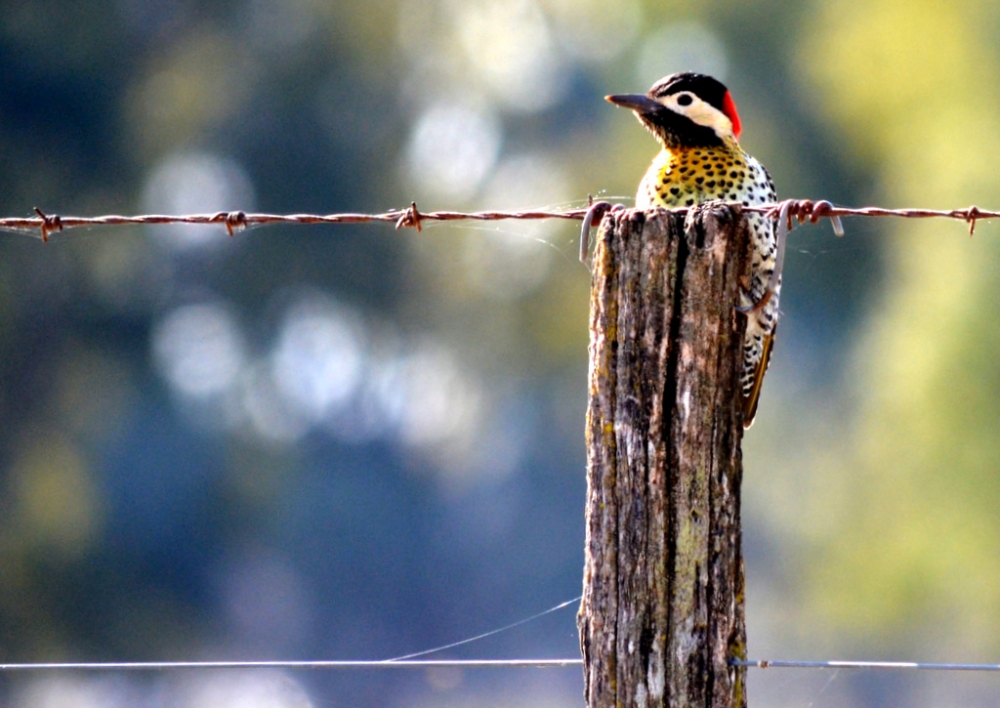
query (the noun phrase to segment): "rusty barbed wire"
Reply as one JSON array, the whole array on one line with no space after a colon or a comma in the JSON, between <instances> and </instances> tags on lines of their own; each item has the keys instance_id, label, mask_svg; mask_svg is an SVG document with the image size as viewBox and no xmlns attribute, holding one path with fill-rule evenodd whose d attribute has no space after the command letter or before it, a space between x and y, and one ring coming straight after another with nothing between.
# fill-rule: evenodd
<instances>
[{"instance_id":1,"label":"rusty barbed wire","mask_svg":"<svg viewBox=\"0 0 1000 708\"><path fill-rule=\"evenodd\" d=\"M489 221L511 219L523 220L557 218L572 220L583 219L588 209L577 209L562 211L533 210L511 211L482 211L470 212L448 211L420 212L414 202L409 208L390 210L384 213L286 214L248 213L241 211L180 215L147 214L130 216L112 215L85 217L50 215L35 207L36 217L0 218L0 229L21 232L39 232L43 241L47 241L50 234L74 228L107 226L185 224L194 225L223 225L231 236L252 226L275 224L336 224L387 223L395 225L396 229L411 227L421 231L423 221L445 221L472 220Z\"/></svg>"},{"instance_id":2,"label":"rusty barbed wire","mask_svg":"<svg viewBox=\"0 0 1000 708\"><path fill-rule=\"evenodd\" d=\"M384 223L393 224L396 229L411 228L421 230L424 222L563 219L568 220L585 220L589 215L596 222L591 209L599 203L568 210L534 209L506 211L493 210L468 212L454 211L440 211L420 212L414 201L409 207L378 213L290 214L249 213L237 211L182 215L147 214L130 216L112 215L85 217L54 215L35 207L36 217L16 217L0 218L0 230L23 232L37 232L45 242L52 233L83 227L180 224L224 226L230 236L253 226L273 224L339 224ZM978 220L1000 218L1000 211L985 210L975 206L960 209L940 210L913 208L894 209L872 206L857 208L836 206L826 200L793 199L772 204L746 206L735 203L745 211L763 213L776 217L783 207L787 207L789 219L815 223L822 218L829 218L839 236L842 232L838 223L841 217L951 218L967 222L972 235ZM677 207L669 211L685 212L691 207Z\"/></svg>"}]
</instances>

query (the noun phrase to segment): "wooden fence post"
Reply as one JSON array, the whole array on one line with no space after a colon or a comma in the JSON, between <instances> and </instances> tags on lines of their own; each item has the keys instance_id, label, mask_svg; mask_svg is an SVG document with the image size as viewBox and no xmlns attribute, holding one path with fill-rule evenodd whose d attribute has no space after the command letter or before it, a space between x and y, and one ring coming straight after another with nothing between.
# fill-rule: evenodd
<instances>
[{"instance_id":1,"label":"wooden fence post","mask_svg":"<svg viewBox=\"0 0 1000 708\"><path fill-rule=\"evenodd\" d=\"M748 227L739 209L712 203L681 213L629 210L608 214L602 224L595 253L591 300L589 398L587 421L588 471L587 532L583 601L578 619L584 661L586 701L589 708L654 707L745 708L745 668L730 667L730 658L745 658L744 585L740 516L742 414L739 406L738 375L744 317L734 310L739 303L739 283L749 275Z\"/></svg>"}]
</instances>

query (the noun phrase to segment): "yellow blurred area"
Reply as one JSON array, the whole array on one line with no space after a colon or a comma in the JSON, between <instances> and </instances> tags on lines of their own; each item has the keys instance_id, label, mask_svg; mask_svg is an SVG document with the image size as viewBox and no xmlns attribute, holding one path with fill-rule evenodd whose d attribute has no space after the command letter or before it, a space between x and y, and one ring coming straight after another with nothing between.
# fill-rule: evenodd
<instances>
[{"instance_id":1,"label":"yellow blurred area","mask_svg":"<svg viewBox=\"0 0 1000 708\"><path fill-rule=\"evenodd\" d=\"M808 594L835 624L870 642L878 636L944 633L966 648L1000 649L992 627L1000 618L996 589L1000 576L1000 477L996 473L1000 455L1000 374L996 372L998 260L997 230L981 223L972 239L961 222L900 220L891 224L887 286L857 347L852 379L858 408L843 435L819 454L824 475L847 477L850 492L832 501L841 511L839 526L813 538ZM882 0L863 2L827 2L800 45L802 86L815 90L820 114L846 137L855 153L877 166L878 189L886 206L957 207L974 202L995 205L1000 188L998 55L986 31L991 3ZM824 506L824 483L813 488L813 505Z\"/></svg>"},{"instance_id":2,"label":"yellow blurred area","mask_svg":"<svg viewBox=\"0 0 1000 708\"><path fill-rule=\"evenodd\" d=\"M61 554L73 556L85 551L97 533L100 520L98 494L85 462L77 448L60 435L42 435L27 443L18 453L10 469L14 505L13 522L27 545L43 547Z\"/></svg>"},{"instance_id":3,"label":"yellow blurred area","mask_svg":"<svg viewBox=\"0 0 1000 708\"><path fill-rule=\"evenodd\" d=\"M44 397L54 427L31 431L11 452L11 461L8 469L12 512L7 521L5 531L18 538L17 546L32 550L42 548L66 559L75 558L87 552L100 532L103 513L101 496L84 450L91 445L104 442L124 425L131 385L128 378L115 361L90 348L70 347L59 364L54 364L49 388L38 393Z\"/></svg>"},{"instance_id":4,"label":"yellow blurred area","mask_svg":"<svg viewBox=\"0 0 1000 708\"><path fill-rule=\"evenodd\" d=\"M811 17L801 50L803 55L804 85L817 91L822 115L850 136L854 147L871 159L897 159L915 147L910 141L925 141L949 130L953 115L943 119L942 110L980 111L995 114L996 96L988 91L997 68L981 23L989 3L967 0L958 2L887 0L865 3L854 0L836 0L821 4L817 17Z\"/></svg>"},{"instance_id":5,"label":"yellow blurred area","mask_svg":"<svg viewBox=\"0 0 1000 708\"><path fill-rule=\"evenodd\" d=\"M130 125L141 132L136 143L155 154L167 146L198 140L209 129L217 128L226 120L243 111L252 93L255 61L225 34L205 32L188 38L154 64L149 74L134 87L127 109L131 116Z\"/></svg>"}]
</instances>

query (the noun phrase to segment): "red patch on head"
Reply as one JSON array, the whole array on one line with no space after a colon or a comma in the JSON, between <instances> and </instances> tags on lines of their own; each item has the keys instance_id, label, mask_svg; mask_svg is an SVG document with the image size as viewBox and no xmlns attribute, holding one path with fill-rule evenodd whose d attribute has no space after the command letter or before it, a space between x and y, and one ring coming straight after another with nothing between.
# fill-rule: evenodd
<instances>
[{"instance_id":1,"label":"red patch on head","mask_svg":"<svg viewBox=\"0 0 1000 708\"><path fill-rule=\"evenodd\" d=\"M733 135L738 139L741 133L741 124L736 105L729 91L726 91L723 101L723 111L730 120L732 124Z\"/></svg>"}]
</instances>

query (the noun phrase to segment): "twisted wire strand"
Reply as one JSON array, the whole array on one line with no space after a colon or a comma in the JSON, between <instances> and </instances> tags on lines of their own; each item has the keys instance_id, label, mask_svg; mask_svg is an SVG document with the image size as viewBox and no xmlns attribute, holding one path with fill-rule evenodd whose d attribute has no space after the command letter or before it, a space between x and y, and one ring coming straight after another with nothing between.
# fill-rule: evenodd
<instances>
[{"instance_id":1,"label":"twisted wire strand","mask_svg":"<svg viewBox=\"0 0 1000 708\"><path fill-rule=\"evenodd\" d=\"M48 214L36 207L36 217L0 217L0 229L19 232L35 232L46 242L50 234L75 228L132 225L189 224L196 225L221 225L232 235L253 226L273 224L342 224L383 223L394 224L397 229L412 228L421 229L424 222L561 219L566 220L585 220L590 207L563 210L533 209L506 211L443 211L420 212L414 202L408 208L390 210L382 213L286 214L252 213L237 211L181 215L146 214L129 216L109 215L90 217L67 216ZM746 212L765 213L776 217L782 207L788 207L789 217L801 222L829 218L837 231L840 217L948 218L966 221L973 233L977 220L999 218L1000 211L984 210L974 206L961 209L938 210L913 208L893 209L875 206L856 208L835 206L825 200L808 200L802 199L748 207L734 202ZM669 211L684 212L691 207L678 207Z\"/></svg>"}]
</instances>

